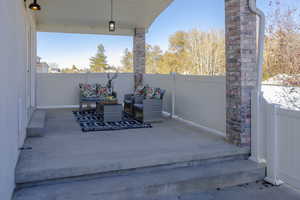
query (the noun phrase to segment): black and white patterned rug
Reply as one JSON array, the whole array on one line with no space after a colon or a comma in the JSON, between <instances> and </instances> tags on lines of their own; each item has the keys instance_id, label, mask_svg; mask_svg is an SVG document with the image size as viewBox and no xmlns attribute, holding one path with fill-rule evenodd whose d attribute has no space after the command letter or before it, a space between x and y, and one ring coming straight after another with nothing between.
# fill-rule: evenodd
<instances>
[{"instance_id":1,"label":"black and white patterned rug","mask_svg":"<svg viewBox=\"0 0 300 200\"><path fill-rule=\"evenodd\" d=\"M118 130L129 129L148 128L152 128L152 125L149 123L144 123L131 118L125 114L123 115L123 119L122 121L114 122L103 122L103 115L99 113L98 113L94 110L88 110L86 111L73 111L73 114L76 120L79 124L83 132L100 131Z\"/></svg>"}]
</instances>

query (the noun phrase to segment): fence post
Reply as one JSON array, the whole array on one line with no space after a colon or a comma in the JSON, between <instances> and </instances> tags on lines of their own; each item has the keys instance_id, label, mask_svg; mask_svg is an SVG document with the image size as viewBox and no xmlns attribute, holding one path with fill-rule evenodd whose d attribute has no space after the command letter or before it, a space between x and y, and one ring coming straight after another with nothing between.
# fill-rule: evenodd
<instances>
[{"instance_id":1,"label":"fence post","mask_svg":"<svg viewBox=\"0 0 300 200\"><path fill-rule=\"evenodd\" d=\"M172 106L171 117L172 119L175 115L175 111L176 101L175 102L176 96L176 72L172 72L171 74L172 78Z\"/></svg>"},{"instance_id":2,"label":"fence post","mask_svg":"<svg viewBox=\"0 0 300 200\"><path fill-rule=\"evenodd\" d=\"M262 152L262 134L264 134L261 124L265 124L261 121L265 119L261 117L261 110L264 109L264 105L262 101L262 92L257 92L256 90L252 90L251 97L251 155L250 159L255 162L260 163L266 163L266 161L264 157L263 159Z\"/></svg>"},{"instance_id":3,"label":"fence post","mask_svg":"<svg viewBox=\"0 0 300 200\"><path fill-rule=\"evenodd\" d=\"M267 129L267 176L264 180L274 185L279 185L283 183L279 178L279 164L278 157L279 159L278 144L278 105L274 104L270 104L267 109L268 115L267 120L268 118Z\"/></svg>"}]
</instances>

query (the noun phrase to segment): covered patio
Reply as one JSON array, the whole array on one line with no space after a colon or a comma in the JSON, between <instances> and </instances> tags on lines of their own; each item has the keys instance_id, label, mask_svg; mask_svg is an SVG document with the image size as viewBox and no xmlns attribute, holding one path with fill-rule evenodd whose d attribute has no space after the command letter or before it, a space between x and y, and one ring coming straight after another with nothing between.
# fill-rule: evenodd
<instances>
[{"instance_id":1,"label":"covered patio","mask_svg":"<svg viewBox=\"0 0 300 200\"><path fill-rule=\"evenodd\" d=\"M198 128L179 121L167 118L161 123L153 124L153 128L113 131L107 131L83 133L72 115L72 109L51 109L47 111L47 120L44 137L27 139L24 146L33 148L22 152L16 172L16 180L17 184L36 184L42 182L52 181L56 179L72 178L82 176L100 175L110 172L155 167L166 167L175 165L182 166L188 166L194 163L212 159L231 160L245 158L249 155L249 148L240 148L225 142L223 137L206 132Z\"/></svg>"},{"instance_id":2,"label":"covered patio","mask_svg":"<svg viewBox=\"0 0 300 200\"><path fill-rule=\"evenodd\" d=\"M101 191L92 198L101 198L108 194L118 193L134 197L140 197L170 194L171 192L183 193L241 184L263 179L265 175L265 167L247 159L251 153L251 94L255 89L257 81L256 44L256 16L250 9L248 0L225 0L226 20L226 77L210 77L173 75L145 75L145 50L147 30L157 16L171 4L172 0L141 1L137 0L115 0L113 18L116 22L116 32L108 32L110 1L89 0L85 2L77 0L53 1L40 0L43 10L36 14L36 31L93 34L129 35L133 37L133 56L134 74L121 74L115 85L121 104L125 93L132 92L139 86L147 84L167 90L163 108L164 120L160 123L154 123L152 128L82 133L71 112L78 107L78 83L83 82L95 83L103 81L104 74L67 74L36 75L35 102L35 108L45 111L47 116L43 128L43 137L27 138L16 169L16 184L19 189L15 199L26 200L35 195L36 199L47 199L39 191L48 190L50 194L47 198L69 199L68 193L60 192L55 193L56 188L49 185L74 183L78 182L103 181ZM109 182L112 177L125 178L122 176L138 178L131 180L121 180L123 184L130 182L127 186ZM87 186L83 192L85 198L89 198L96 188ZM105 186L105 181L112 183L111 188ZM135 180L141 180L141 185L136 184Z\"/></svg>"},{"instance_id":3,"label":"covered patio","mask_svg":"<svg viewBox=\"0 0 300 200\"><path fill-rule=\"evenodd\" d=\"M133 82L129 87L133 90L138 87L145 84L144 77L146 64L145 53L146 35L147 31L157 16L167 8L172 2L172 0L157 0L149 2L136 0L124 1L119 0L113 1L104 1L90 0L84 4L78 0L74 1L68 0L62 2L41 0L41 4L44 8L35 15L36 31L45 32L54 32L92 34L133 35L133 63L134 67ZM257 62L257 39L256 14L253 9L253 0L225 0L226 38L226 88L225 92L226 100L226 132L227 141L237 145L250 146L251 138L251 92L255 92L257 84L258 75ZM109 21L113 19L116 23L116 30L111 32L108 28ZM33 99L37 99L39 94L33 94ZM36 101L34 106L39 106ZM39 82L37 85L32 87L39 87ZM121 95L125 94L123 90ZM89 15L84 14L89 12ZM89 81L87 79L82 81Z\"/></svg>"}]
</instances>

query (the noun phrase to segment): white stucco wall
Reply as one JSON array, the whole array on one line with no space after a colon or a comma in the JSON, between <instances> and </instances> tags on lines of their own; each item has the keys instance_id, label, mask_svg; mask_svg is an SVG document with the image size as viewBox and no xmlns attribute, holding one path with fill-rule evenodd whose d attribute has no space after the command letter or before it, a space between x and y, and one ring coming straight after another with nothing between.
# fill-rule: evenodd
<instances>
[{"instance_id":1,"label":"white stucco wall","mask_svg":"<svg viewBox=\"0 0 300 200\"><path fill-rule=\"evenodd\" d=\"M0 45L0 59L1 63L0 68L0 145L0 200L10 200L15 184L14 178L15 168L18 158L19 153L18 149L20 145L22 145L25 135L25 128L27 124L26 107L26 68L27 64L26 41L26 25L27 15L24 9L23 1L13 0L1 0L0 3Z\"/></svg>"}]
</instances>

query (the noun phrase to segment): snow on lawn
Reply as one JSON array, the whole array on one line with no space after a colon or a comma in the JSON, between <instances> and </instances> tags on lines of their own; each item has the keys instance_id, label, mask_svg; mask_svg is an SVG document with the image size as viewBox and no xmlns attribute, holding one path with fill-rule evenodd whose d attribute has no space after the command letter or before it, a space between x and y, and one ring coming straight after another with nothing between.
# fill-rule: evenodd
<instances>
[{"instance_id":1,"label":"snow on lawn","mask_svg":"<svg viewBox=\"0 0 300 200\"><path fill-rule=\"evenodd\" d=\"M275 85L262 85L262 91L266 100L270 103L278 104L282 107L288 109L296 110L300 110L300 87L277 86Z\"/></svg>"}]
</instances>

